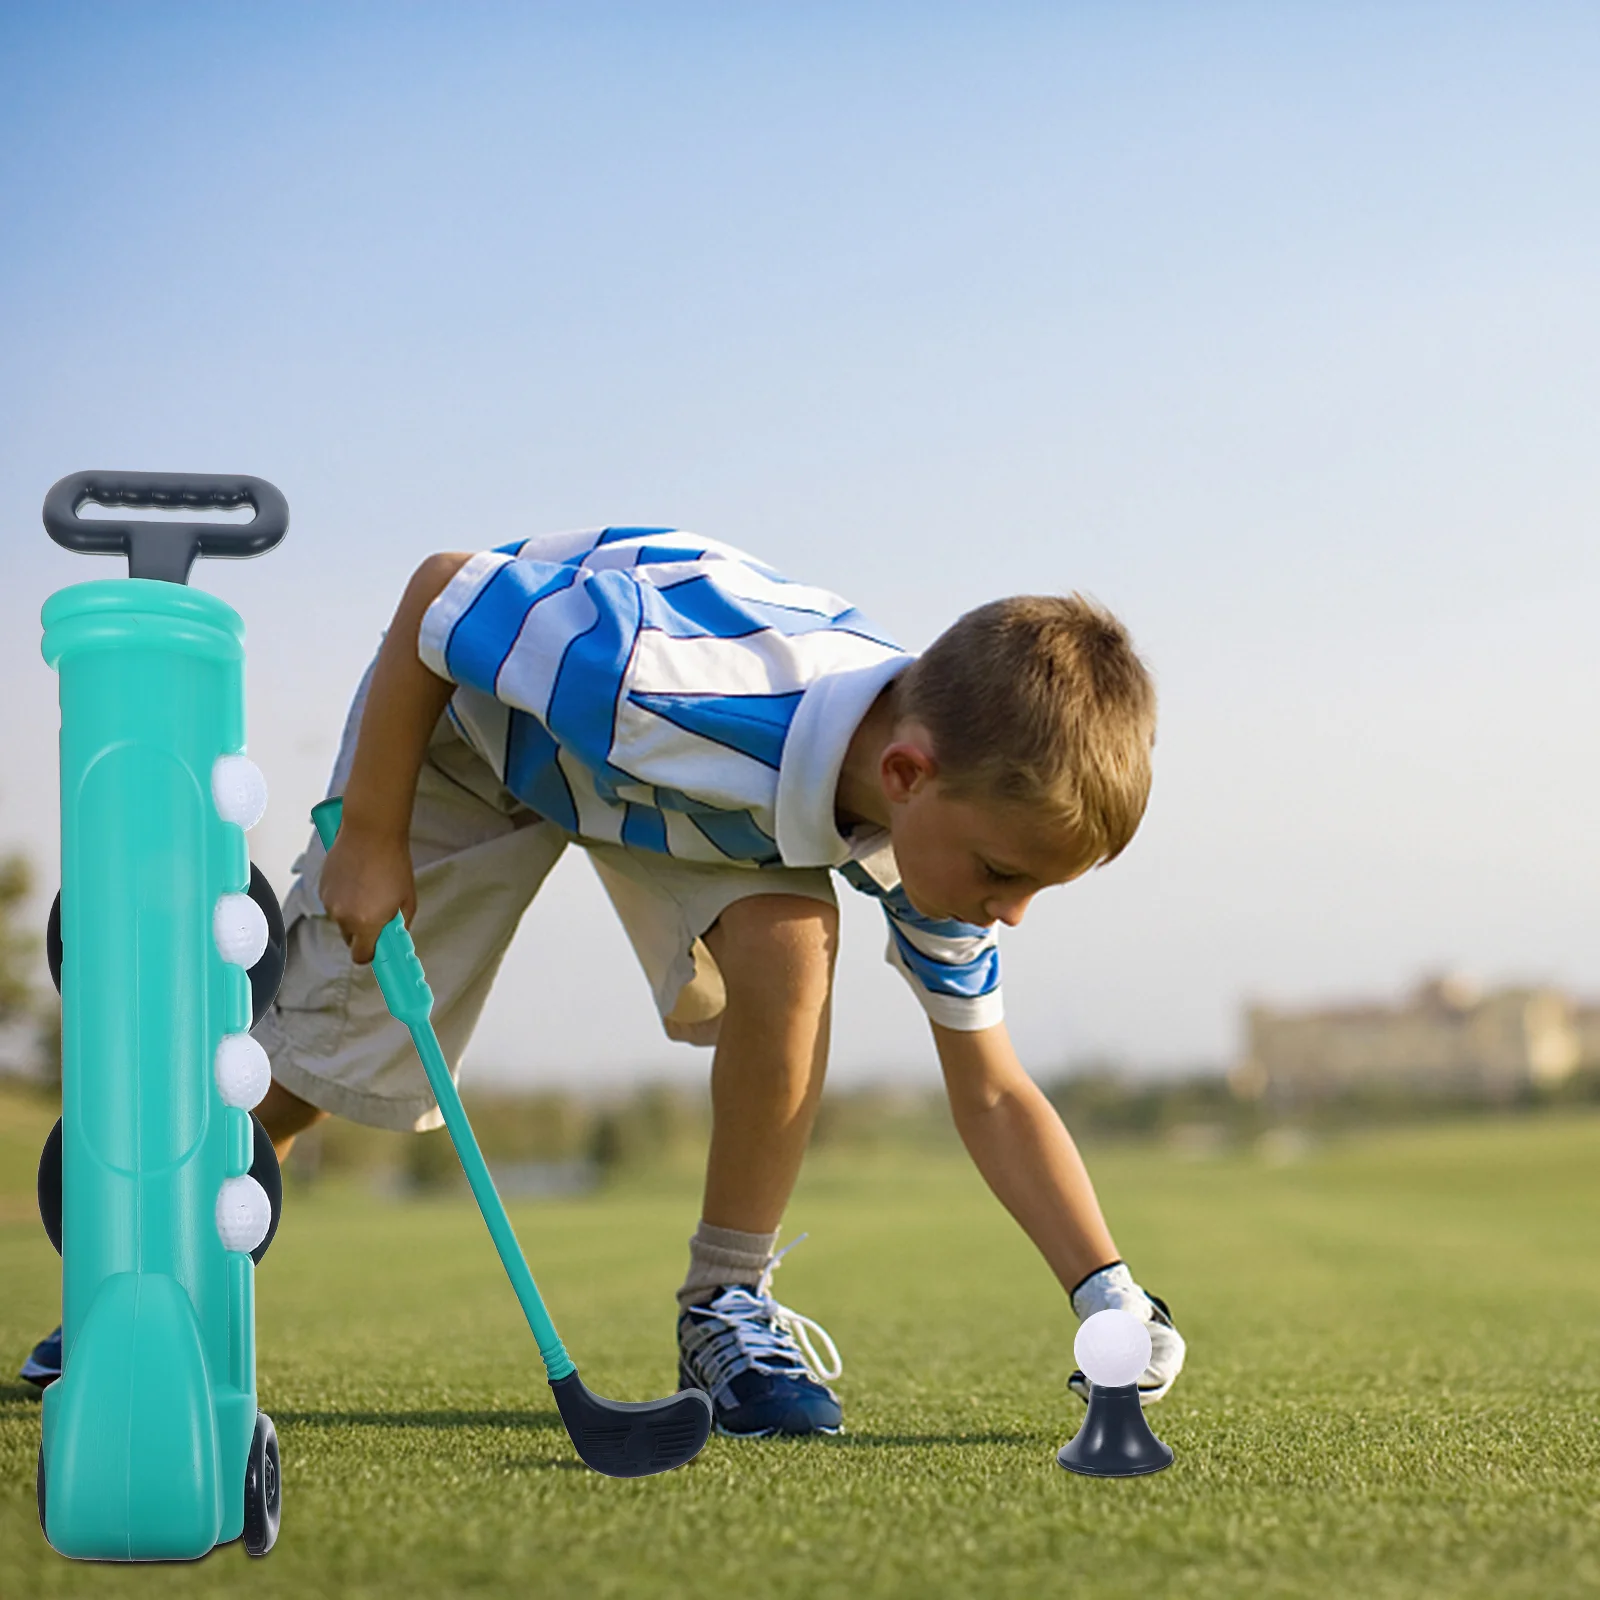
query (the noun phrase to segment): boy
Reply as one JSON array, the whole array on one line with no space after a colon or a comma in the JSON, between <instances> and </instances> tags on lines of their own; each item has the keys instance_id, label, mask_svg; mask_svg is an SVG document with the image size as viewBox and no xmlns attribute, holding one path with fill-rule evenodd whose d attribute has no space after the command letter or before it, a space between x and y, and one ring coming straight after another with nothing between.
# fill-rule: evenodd
<instances>
[{"instance_id":1,"label":"boy","mask_svg":"<svg viewBox=\"0 0 1600 1600\"><path fill-rule=\"evenodd\" d=\"M1001 1017L996 923L1019 924L1033 895L1115 857L1134 835L1148 792L1155 694L1119 623L1080 598L997 601L963 617L919 659L902 652L834 594L788 581L734 548L670 529L611 528L530 540L473 555L437 554L417 569L353 704L329 792L344 794L343 829L326 859L314 839L284 907L289 959L278 1001L256 1032L272 1058L273 1086L257 1111L282 1156L298 1133L331 1112L388 1128L431 1128L441 1121L403 1029L389 1018L366 967L382 926L403 909L436 996L435 1025L454 1068L523 910L568 842L585 847L630 936L670 1037L712 1046L713 1127L702 1210L677 1303L681 1381L710 1393L720 1431L745 1436L839 1431L839 1358L824 1330L772 1298L773 1248L815 1114L825 1071L837 916L830 870L881 902L890 928L888 955L927 1011L958 1131L992 1189L1032 1238L1082 1316L1116 1305L1149 1323L1153 1360L1139 1383L1146 1402L1164 1396L1184 1361L1182 1336L1121 1263L1070 1135L1014 1056Z\"/></svg>"}]
</instances>

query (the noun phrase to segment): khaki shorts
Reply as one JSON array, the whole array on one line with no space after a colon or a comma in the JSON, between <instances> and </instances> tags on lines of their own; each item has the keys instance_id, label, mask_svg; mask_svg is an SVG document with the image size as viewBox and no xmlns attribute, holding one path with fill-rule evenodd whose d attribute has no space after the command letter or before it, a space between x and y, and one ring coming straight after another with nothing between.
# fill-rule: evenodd
<instances>
[{"instance_id":1,"label":"khaki shorts","mask_svg":"<svg viewBox=\"0 0 1600 1600\"><path fill-rule=\"evenodd\" d=\"M612 901L642 967L669 1038L702 1045L714 1044L726 999L721 975L701 938L730 904L753 895L789 894L835 903L828 870L721 868L574 838L528 809L501 785L489 767L442 718L419 777L410 838L418 904L411 931L435 998L433 1024L454 1075L523 912L568 844L581 843ZM325 854L314 835L284 905L288 964L277 1000L254 1032L270 1055L273 1077L293 1094L328 1112L376 1127L402 1131L432 1129L443 1122L405 1028L390 1017L368 966L355 966L336 925L325 915L316 889ZM351 710L330 793L343 791L366 683Z\"/></svg>"}]
</instances>

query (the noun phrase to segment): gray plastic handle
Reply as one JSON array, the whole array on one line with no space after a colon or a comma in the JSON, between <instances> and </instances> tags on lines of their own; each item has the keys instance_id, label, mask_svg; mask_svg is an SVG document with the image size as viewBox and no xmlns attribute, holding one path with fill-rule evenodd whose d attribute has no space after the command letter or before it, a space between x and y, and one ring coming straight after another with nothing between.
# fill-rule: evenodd
<instances>
[{"instance_id":1,"label":"gray plastic handle","mask_svg":"<svg viewBox=\"0 0 1600 1600\"><path fill-rule=\"evenodd\" d=\"M288 529L289 515L286 499L272 483L252 476L98 471L84 471L62 478L47 492L42 517L50 537L63 547L84 553L125 554L129 561L129 576L185 584L196 557L241 559L257 556L277 546ZM77 512L88 501L108 507L229 510L248 503L256 512L251 523L234 525L210 522L123 520L80 520Z\"/></svg>"}]
</instances>

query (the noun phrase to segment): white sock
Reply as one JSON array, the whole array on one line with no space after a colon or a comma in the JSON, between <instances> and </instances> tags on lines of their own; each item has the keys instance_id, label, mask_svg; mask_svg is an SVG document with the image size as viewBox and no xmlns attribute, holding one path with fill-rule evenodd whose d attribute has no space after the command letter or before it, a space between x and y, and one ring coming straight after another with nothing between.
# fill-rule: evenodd
<instances>
[{"instance_id":1,"label":"white sock","mask_svg":"<svg viewBox=\"0 0 1600 1600\"><path fill-rule=\"evenodd\" d=\"M717 1289L738 1284L754 1290L771 1258L779 1230L768 1233L751 1233L713 1226L701 1220L690 1242L690 1263L687 1277L676 1295L681 1308L709 1300Z\"/></svg>"}]
</instances>

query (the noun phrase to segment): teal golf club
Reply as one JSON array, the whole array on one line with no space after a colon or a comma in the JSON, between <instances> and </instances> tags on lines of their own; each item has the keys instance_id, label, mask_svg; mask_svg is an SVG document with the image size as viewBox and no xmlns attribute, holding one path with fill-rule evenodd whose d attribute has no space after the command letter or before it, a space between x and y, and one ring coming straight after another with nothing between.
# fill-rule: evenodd
<instances>
[{"instance_id":1,"label":"teal golf club","mask_svg":"<svg viewBox=\"0 0 1600 1600\"><path fill-rule=\"evenodd\" d=\"M669 1471L690 1461L706 1444L713 1420L709 1396L694 1388L648 1402L615 1402L588 1391L559 1337L520 1248L460 1098L431 1021L433 997L402 915L398 912L378 937L372 967L389 1012L408 1029L458 1156L502 1264L535 1339L562 1421L581 1460L594 1471L617 1478L643 1477ZM325 847L332 849L342 818L343 798L334 796L313 807L312 820Z\"/></svg>"}]
</instances>

